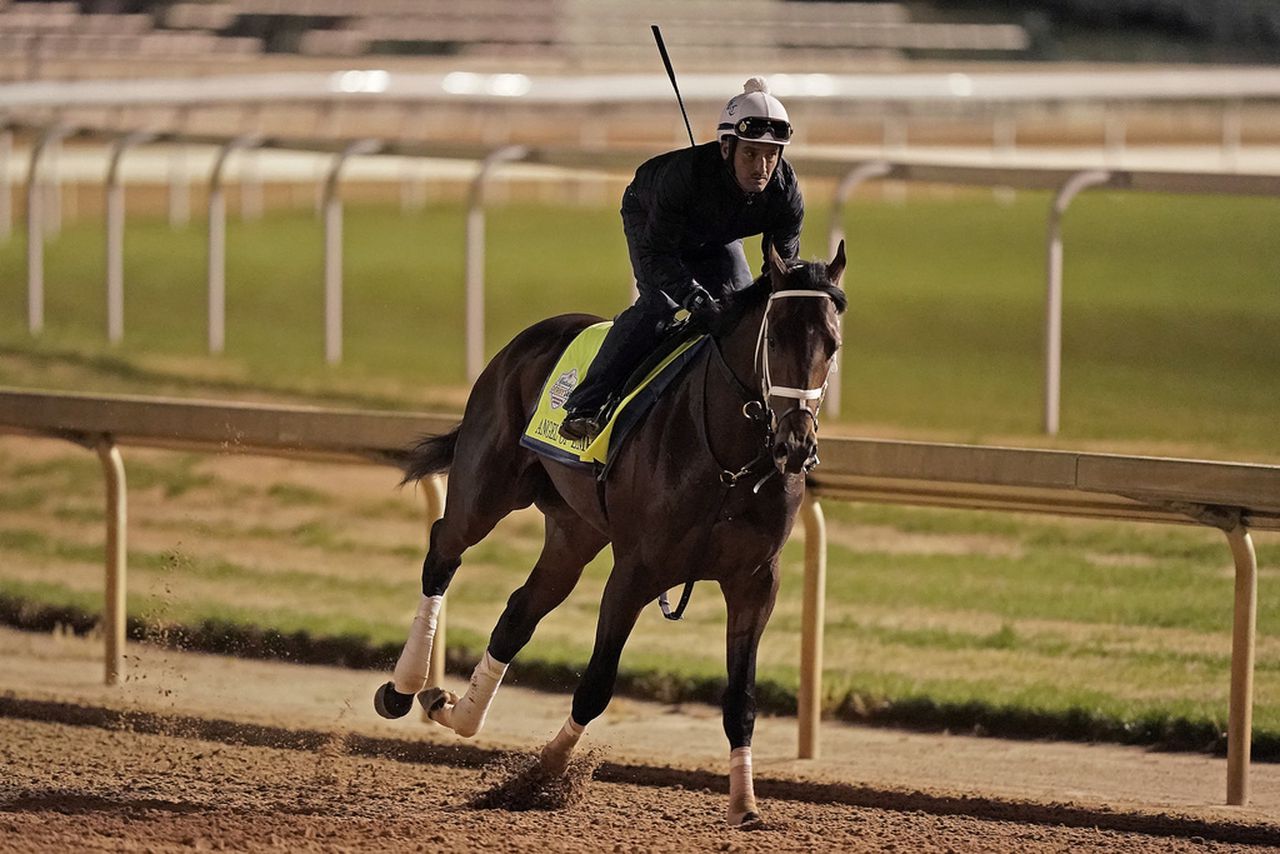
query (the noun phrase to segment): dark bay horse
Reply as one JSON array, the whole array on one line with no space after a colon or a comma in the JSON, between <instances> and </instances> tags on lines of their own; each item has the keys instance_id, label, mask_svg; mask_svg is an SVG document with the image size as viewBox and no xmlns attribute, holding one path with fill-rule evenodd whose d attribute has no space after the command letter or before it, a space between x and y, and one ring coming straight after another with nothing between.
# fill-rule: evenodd
<instances>
[{"instance_id":1,"label":"dark bay horse","mask_svg":"<svg viewBox=\"0 0 1280 854\"><path fill-rule=\"evenodd\" d=\"M518 442L550 370L573 337L598 317L562 315L527 328L493 358L472 389L461 424L450 433L421 441L408 455L406 482L449 470L446 510L432 529L422 575L423 597L393 679L378 690L374 705L385 718L405 715L425 682L440 602L464 554L510 512L534 504L545 514L545 545L526 582L510 598L462 698L432 687L419 695L432 719L467 737L477 733L509 663L530 639L538 622L570 594L587 563L610 542L615 562L602 597L593 652L573 699L571 716L540 754L542 773L562 775L586 726L604 711L613 692L621 651L643 607L668 590L693 579L718 582L727 605L727 687L723 697L723 724L731 747L728 822L735 827L760 821L752 786L750 749L755 717L754 686L758 643L774 605L779 582L779 556L803 497L805 472L817 463L817 412L840 342L838 319L847 302L839 285L846 261L842 242L833 260L786 267L771 250L768 273L729 299L722 313L709 324L712 342L693 359L679 385L666 393L628 439L601 488L592 472L540 457Z\"/></svg>"}]
</instances>

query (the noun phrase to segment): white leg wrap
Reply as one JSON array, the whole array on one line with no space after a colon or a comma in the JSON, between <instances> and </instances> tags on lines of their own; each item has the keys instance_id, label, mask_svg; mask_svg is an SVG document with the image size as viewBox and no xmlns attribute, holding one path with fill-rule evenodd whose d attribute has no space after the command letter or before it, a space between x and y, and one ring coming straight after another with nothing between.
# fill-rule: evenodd
<instances>
[{"instance_id":1,"label":"white leg wrap","mask_svg":"<svg viewBox=\"0 0 1280 854\"><path fill-rule=\"evenodd\" d=\"M489 707L509 665L495 660L487 650L474 670L467 691L455 704L445 706L430 714L433 720L452 729L460 736L470 737L476 734L482 727Z\"/></svg>"},{"instance_id":2,"label":"white leg wrap","mask_svg":"<svg viewBox=\"0 0 1280 854\"><path fill-rule=\"evenodd\" d=\"M410 629L408 638L394 670L393 683L396 691L405 694L416 694L424 688L428 673L439 614L443 600L443 595L427 597L423 595Z\"/></svg>"},{"instance_id":3,"label":"white leg wrap","mask_svg":"<svg viewBox=\"0 0 1280 854\"><path fill-rule=\"evenodd\" d=\"M739 826L745 817L751 814L759 815L753 789L751 748L747 746L731 750L729 766L730 786L728 821L731 826Z\"/></svg>"},{"instance_id":4,"label":"white leg wrap","mask_svg":"<svg viewBox=\"0 0 1280 854\"><path fill-rule=\"evenodd\" d=\"M554 777L562 774L568 765L569 758L585 731L585 725L578 725L570 715L561 729L556 735L543 749L540 762L543 769Z\"/></svg>"}]
</instances>

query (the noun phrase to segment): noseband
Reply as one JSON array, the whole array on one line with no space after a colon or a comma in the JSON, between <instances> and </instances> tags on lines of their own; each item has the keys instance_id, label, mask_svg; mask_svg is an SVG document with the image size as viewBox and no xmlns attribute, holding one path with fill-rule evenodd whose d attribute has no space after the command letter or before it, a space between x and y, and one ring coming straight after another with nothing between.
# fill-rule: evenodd
<instances>
[{"instance_id":1,"label":"noseband","mask_svg":"<svg viewBox=\"0 0 1280 854\"><path fill-rule=\"evenodd\" d=\"M829 364L821 386L816 388L800 388L774 385L771 376L768 353L769 310L777 299L810 297L815 298L832 299L829 295L821 291L793 289L778 291L771 294L763 315L757 341L755 356L755 367L760 381L763 411L769 415L770 443L784 419L798 412L808 416L817 430L817 411L828 387L829 375L834 365L834 357ZM773 396L795 400L796 404L779 416L773 411L770 400ZM809 401L816 401L811 410Z\"/></svg>"}]
</instances>

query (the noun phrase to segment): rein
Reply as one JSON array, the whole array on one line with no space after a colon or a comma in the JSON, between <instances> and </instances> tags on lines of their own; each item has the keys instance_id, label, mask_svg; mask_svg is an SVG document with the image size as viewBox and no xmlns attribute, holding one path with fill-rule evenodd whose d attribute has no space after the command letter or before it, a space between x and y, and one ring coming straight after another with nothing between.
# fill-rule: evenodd
<instances>
[{"instance_id":1,"label":"rein","mask_svg":"<svg viewBox=\"0 0 1280 854\"><path fill-rule=\"evenodd\" d=\"M798 412L811 418L817 431L817 411L829 385L829 375L835 364L833 357L820 388L801 388L773 385L769 364L767 346L770 308L775 299L813 297L831 299L830 295L821 291L792 289L774 292L770 296L762 317L755 350L754 367L760 381L760 390L758 395L748 388L730 368L716 339L712 338L713 349L718 364L743 402L742 413L746 420L765 423L761 452L736 471L730 471L720 463L711 447L706 421L706 371L702 383L702 430L704 442L712 458L720 468L721 495L714 519L718 518L730 491L744 478L751 474L762 462L771 462L771 449L782 421ZM691 597L695 582L692 578L685 582L676 610L671 609L666 590L659 596L659 605L665 619L676 621L681 619ZM777 417L769 402L771 396L797 400L796 404ZM772 466L751 488L754 495L778 470ZM809 401L819 401L811 410L808 406ZM708 528L707 536L708 542L712 533ZM806 472L813 466L806 465Z\"/></svg>"},{"instance_id":2,"label":"rein","mask_svg":"<svg viewBox=\"0 0 1280 854\"><path fill-rule=\"evenodd\" d=\"M729 380L731 385L743 401L742 413L745 418L751 421L765 423L772 413L767 404L767 398L758 397L742 383L729 367L717 342L713 338L712 342L718 365ZM766 424L762 437L761 451L751 460L736 471L729 471L719 462L710 446L705 423L706 412L705 397L705 376L704 374L703 403L704 423L703 427L704 437L708 451L717 465L721 467L720 482L726 489L734 487L743 478L752 472L758 464L768 459L769 451L776 433L773 424ZM764 481L762 478L752 491L756 493Z\"/></svg>"}]
</instances>

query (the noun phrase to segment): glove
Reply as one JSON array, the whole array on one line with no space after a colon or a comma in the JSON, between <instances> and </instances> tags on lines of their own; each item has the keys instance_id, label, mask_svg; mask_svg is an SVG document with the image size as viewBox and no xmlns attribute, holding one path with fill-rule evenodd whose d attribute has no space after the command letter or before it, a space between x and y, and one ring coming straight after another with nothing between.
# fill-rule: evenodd
<instances>
[{"instance_id":1,"label":"glove","mask_svg":"<svg viewBox=\"0 0 1280 854\"><path fill-rule=\"evenodd\" d=\"M689 313L691 320L698 321L704 325L708 325L715 321L721 314L721 307L718 301L704 288L695 281L691 282L690 289L681 306Z\"/></svg>"}]
</instances>

